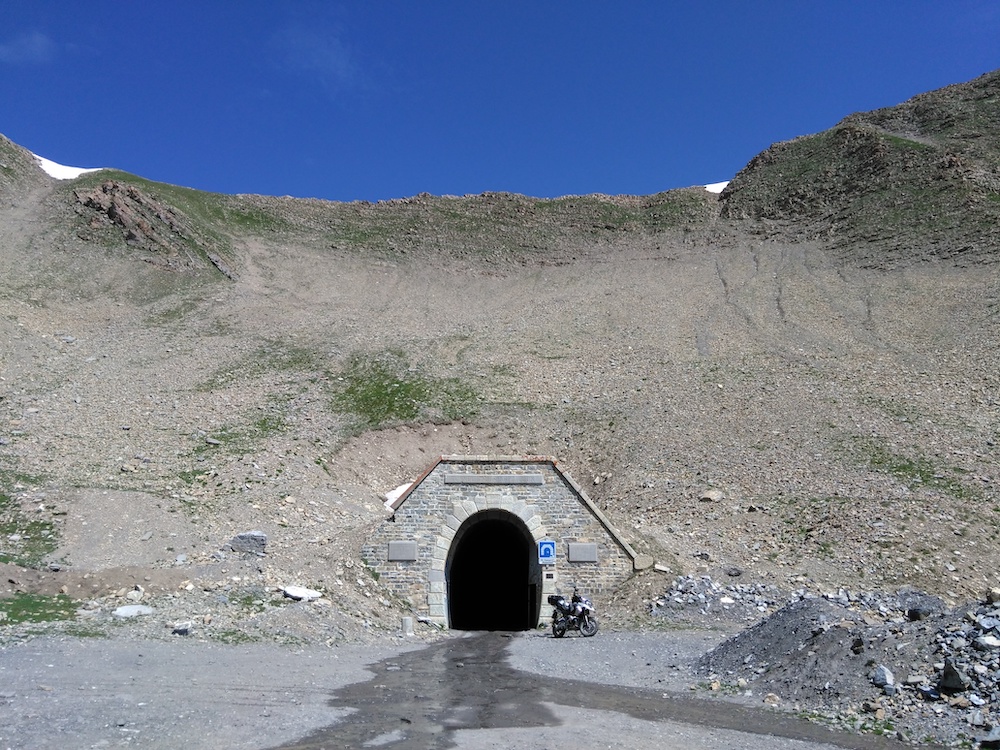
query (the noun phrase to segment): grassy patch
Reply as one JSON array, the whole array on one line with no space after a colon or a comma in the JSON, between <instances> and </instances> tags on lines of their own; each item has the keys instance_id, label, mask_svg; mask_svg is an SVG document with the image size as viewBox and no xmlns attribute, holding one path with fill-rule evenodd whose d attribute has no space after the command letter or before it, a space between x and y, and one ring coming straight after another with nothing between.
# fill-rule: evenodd
<instances>
[{"instance_id":1,"label":"grassy patch","mask_svg":"<svg viewBox=\"0 0 1000 750\"><path fill-rule=\"evenodd\" d=\"M237 212L226 212L228 196L148 180L129 173L116 170L102 170L97 172L86 174L66 185L65 190L94 188L109 180L135 188L150 199L163 203L179 212L190 224L188 228L192 235L176 234L176 238L191 252L209 264L208 252L214 250L231 259L232 254L231 229L228 224Z\"/></svg>"},{"instance_id":2,"label":"grassy patch","mask_svg":"<svg viewBox=\"0 0 1000 750\"><path fill-rule=\"evenodd\" d=\"M830 558L834 556L836 549L833 542L827 538L827 527L844 517L846 508L854 502L852 498L841 496L814 496L809 498L786 497L773 498L773 503L782 508L781 517L783 527L782 536L794 544L803 546L802 552L822 558Z\"/></svg>"},{"instance_id":3,"label":"grassy patch","mask_svg":"<svg viewBox=\"0 0 1000 750\"><path fill-rule=\"evenodd\" d=\"M209 479L213 474L213 470L208 468L199 468L180 472L179 477L186 485L207 485Z\"/></svg>"},{"instance_id":4,"label":"grassy patch","mask_svg":"<svg viewBox=\"0 0 1000 750\"><path fill-rule=\"evenodd\" d=\"M551 199L539 199L508 193L491 193L462 197L425 195L410 199L372 204L329 204L325 230L329 245L338 248L361 248L394 256L419 248L447 251L463 255L524 257L571 237L605 236L628 231L658 231L704 221L709 217L715 197L697 190L674 190L644 198L599 195L569 196Z\"/></svg>"},{"instance_id":5,"label":"grassy patch","mask_svg":"<svg viewBox=\"0 0 1000 750\"><path fill-rule=\"evenodd\" d=\"M286 229L288 225L275 210L263 205L253 205L237 196L208 192L150 180L120 170L107 169L82 176L68 185L74 189L96 187L109 180L138 188L147 195L181 211L187 217L198 224L198 229L218 244L228 247L229 243L227 236L235 230L241 234L246 232L262 234Z\"/></svg>"},{"instance_id":6,"label":"grassy patch","mask_svg":"<svg viewBox=\"0 0 1000 750\"><path fill-rule=\"evenodd\" d=\"M8 493L27 484L33 484L37 482L36 478L9 471L0 470L0 562L4 562L32 568L38 568L46 556L54 552L58 545L58 534L55 526L50 520L29 516Z\"/></svg>"},{"instance_id":7,"label":"grassy patch","mask_svg":"<svg viewBox=\"0 0 1000 750\"><path fill-rule=\"evenodd\" d=\"M921 413L915 405L901 398L893 398L865 397L861 400L864 404L870 405L899 420L915 423L922 419L927 418L925 414Z\"/></svg>"},{"instance_id":8,"label":"grassy patch","mask_svg":"<svg viewBox=\"0 0 1000 750\"><path fill-rule=\"evenodd\" d=\"M280 341L273 341L261 347L253 353L213 373L198 389L205 391L215 391L237 382L245 382L262 376L269 373L284 372L318 377L326 374L326 369L318 353L308 347L290 346Z\"/></svg>"},{"instance_id":9,"label":"grassy patch","mask_svg":"<svg viewBox=\"0 0 1000 750\"><path fill-rule=\"evenodd\" d=\"M883 133L882 136L888 143L897 148L907 150L930 152L937 149L929 144L905 138L887 133Z\"/></svg>"},{"instance_id":10,"label":"grassy patch","mask_svg":"<svg viewBox=\"0 0 1000 750\"><path fill-rule=\"evenodd\" d=\"M217 630L208 630L204 633L214 641L229 645L236 645L256 643L263 639L259 636L253 635L244 631L236 629L221 629Z\"/></svg>"},{"instance_id":11,"label":"grassy patch","mask_svg":"<svg viewBox=\"0 0 1000 750\"><path fill-rule=\"evenodd\" d=\"M51 596L23 593L19 593L10 598L0 598L0 625L22 623L26 622L38 623L72 619L76 617L77 603L67 596L62 594Z\"/></svg>"},{"instance_id":12,"label":"grassy patch","mask_svg":"<svg viewBox=\"0 0 1000 750\"><path fill-rule=\"evenodd\" d=\"M474 417L478 410L479 397L472 387L457 378L437 378L411 365L402 352L388 352L373 356L355 355L337 379L342 385L333 398L334 409L354 418L356 427L362 429L375 429L391 424L425 421L441 422Z\"/></svg>"},{"instance_id":13,"label":"grassy patch","mask_svg":"<svg viewBox=\"0 0 1000 750\"><path fill-rule=\"evenodd\" d=\"M551 216L567 227L581 227L594 232L639 230L656 231L678 227L705 218L707 200L696 192L683 190L674 190L638 199L614 199L603 196L570 196L553 199L540 199L533 205L539 213Z\"/></svg>"},{"instance_id":14,"label":"grassy patch","mask_svg":"<svg viewBox=\"0 0 1000 750\"><path fill-rule=\"evenodd\" d=\"M954 476L959 470L952 468L937 467L927 459L920 457L911 457L893 453L883 446L872 446L869 462L872 468L882 472L891 474L901 479L912 487L920 485L941 490L958 497L966 497L970 491Z\"/></svg>"},{"instance_id":15,"label":"grassy patch","mask_svg":"<svg viewBox=\"0 0 1000 750\"><path fill-rule=\"evenodd\" d=\"M233 454L245 454L255 449L260 442L283 432L287 429L287 422L281 413L266 413L245 424L235 424L225 425L213 431L205 442L199 445L194 453L204 455L221 450ZM197 469L186 472L182 479L191 482L199 480L204 483L203 477L208 471Z\"/></svg>"},{"instance_id":16,"label":"grassy patch","mask_svg":"<svg viewBox=\"0 0 1000 750\"><path fill-rule=\"evenodd\" d=\"M926 488L940 491L962 500L976 499L981 495L978 490L964 483L962 478L966 472L959 468L940 465L923 456L909 456L895 452L878 440L861 438L857 442L855 450L873 471L893 476L911 489Z\"/></svg>"},{"instance_id":17,"label":"grassy patch","mask_svg":"<svg viewBox=\"0 0 1000 750\"><path fill-rule=\"evenodd\" d=\"M260 235L289 231L291 227L277 211L261 206L250 206L234 204L232 198L225 197L218 207L218 218L227 226L242 230L248 233Z\"/></svg>"},{"instance_id":18,"label":"grassy patch","mask_svg":"<svg viewBox=\"0 0 1000 750\"><path fill-rule=\"evenodd\" d=\"M229 604L252 613L259 613L270 607L279 607L284 605L288 600L271 596L261 588L244 589L228 594Z\"/></svg>"}]
</instances>

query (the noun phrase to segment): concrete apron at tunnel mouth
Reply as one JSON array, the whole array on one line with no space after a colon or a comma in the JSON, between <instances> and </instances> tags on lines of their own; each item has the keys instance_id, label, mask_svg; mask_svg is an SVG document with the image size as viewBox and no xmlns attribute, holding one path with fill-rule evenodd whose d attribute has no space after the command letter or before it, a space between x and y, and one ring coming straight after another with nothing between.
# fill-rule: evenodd
<instances>
[{"instance_id":1,"label":"concrete apron at tunnel mouth","mask_svg":"<svg viewBox=\"0 0 1000 750\"><path fill-rule=\"evenodd\" d=\"M398 749L441 749L455 747L452 730L552 727L561 724L547 704L622 714L646 721L663 721L820 743L857 750L905 747L902 743L879 736L839 733L774 710L749 707L723 701L658 690L614 686L543 676L513 669L506 662L505 653L511 638L532 636L493 632L457 635L430 647L388 658L369 667L374 673L372 680L347 686L335 692L330 707L355 711L344 720L274 750L312 750L374 746ZM553 649L562 643L553 640Z\"/></svg>"}]
</instances>

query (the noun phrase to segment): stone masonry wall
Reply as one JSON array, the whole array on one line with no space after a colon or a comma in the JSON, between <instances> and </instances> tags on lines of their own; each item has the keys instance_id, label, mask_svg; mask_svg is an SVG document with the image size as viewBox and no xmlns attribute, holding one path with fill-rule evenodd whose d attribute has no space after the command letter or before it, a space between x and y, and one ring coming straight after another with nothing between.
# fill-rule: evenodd
<instances>
[{"instance_id":1,"label":"stone masonry wall","mask_svg":"<svg viewBox=\"0 0 1000 750\"><path fill-rule=\"evenodd\" d=\"M546 596L557 591L568 594L575 585L597 602L633 574L633 558L551 461L468 459L441 461L403 500L392 518L382 523L362 552L367 563L379 574L381 582L410 603L416 613L446 627L448 613L446 567L455 534L466 520L478 516L509 519L528 533L535 542L548 538L556 542L555 563L543 566L541 614L547 614ZM569 562L569 543L596 544L597 562ZM389 542L413 543L415 550L414 560L389 560ZM543 574L555 572L554 581ZM537 555L535 543L531 554Z\"/></svg>"}]
</instances>

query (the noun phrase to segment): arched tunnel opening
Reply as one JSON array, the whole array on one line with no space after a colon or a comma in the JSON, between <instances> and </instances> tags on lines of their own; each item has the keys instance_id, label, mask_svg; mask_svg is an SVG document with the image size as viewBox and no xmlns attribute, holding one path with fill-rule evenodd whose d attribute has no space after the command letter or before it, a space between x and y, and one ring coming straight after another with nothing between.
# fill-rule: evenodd
<instances>
[{"instance_id":1,"label":"arched tunnel opening","mask_svg":"<svg viewBox=\"0 0 1000 750\"><path fill-rule=\"evenodd\" d=\"M537 624L540 604L541 574L532 537L519 518L503 511L484 511L466 520L454 538L446 567L449 627L461 630L520 631L531 629Z\"/></svg>"}]
</instances>

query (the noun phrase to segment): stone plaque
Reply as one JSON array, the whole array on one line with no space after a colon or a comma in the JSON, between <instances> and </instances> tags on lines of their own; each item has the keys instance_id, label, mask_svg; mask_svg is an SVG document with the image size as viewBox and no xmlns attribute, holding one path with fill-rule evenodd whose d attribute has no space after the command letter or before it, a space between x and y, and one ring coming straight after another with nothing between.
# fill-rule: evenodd
<instances>
[{"instance_id":1,"label":"stone plaque","mask_svg":"<svg viewBox=\"0 0 1000 750\"><path fill-rule=\"evenodd\" d=\"M388 561L415 561L417 558L417 543L412 541L390 541L388 544Z\"/></svg>"}]
</instances>

